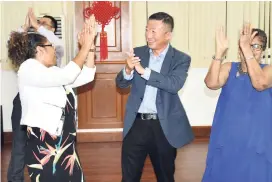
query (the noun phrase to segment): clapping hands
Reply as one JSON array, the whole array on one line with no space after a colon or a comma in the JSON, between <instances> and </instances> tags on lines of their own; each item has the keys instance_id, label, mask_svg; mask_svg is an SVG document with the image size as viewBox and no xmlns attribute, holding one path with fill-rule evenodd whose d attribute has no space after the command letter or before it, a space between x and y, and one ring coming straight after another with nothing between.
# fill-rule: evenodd
<instances>
[{"instance_id":1,"label":"clapping hands","mask_svg":"<svg viewBox=\"0 0 272 182\"><path fill-rule=\"evenodd\" d=\"M95 47L95 41L97 33L96 30L96 24L94 15L93 15L89 17L91 18L86 19L85 23L84 24L84 28L78 34L78 40L79 46L83 46L84 45L88 47L90 47L90 49L94 49Z\"/></svg>"},{"instance_id":2,"label":"clapping hands","mask_svg":"<svg viewBox=\"0 0 272 182\"><path fill-rule=\"evenodd\" d=\"M135 57L134 51L132 49L128 54L127 52L128 58L126 60L126 65L125 70L127 74L130 74L133 69L134 71L134 69L136 65L140 65L140 61L141 61L139 57Z\"/></svg>"},{"instance_id":3,"label":"clapping hands","mask_svg":"<svg viewBox=\"0 0 272 182\"><path fill-rule=\"evenodd\" d=\"M39 27L39 25L36 17L34 13L32 8L30 8L29 7L28 12L26 16L24 25L21 27L25 30L23 31L28 31L29 28L32 27L37 31L37 30Z\"/></svg>"}]
</instances>

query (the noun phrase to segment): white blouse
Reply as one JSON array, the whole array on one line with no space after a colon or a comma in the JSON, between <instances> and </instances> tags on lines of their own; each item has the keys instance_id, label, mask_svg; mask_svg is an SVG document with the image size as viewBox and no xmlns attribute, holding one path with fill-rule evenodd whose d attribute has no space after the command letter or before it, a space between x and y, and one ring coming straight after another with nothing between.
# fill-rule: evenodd
<instances>
[{"instance_id":1,"label":"white blouse","mask_svg":"<svg viewBox=\"0 0 272 182\"><path fill-rule=\"evenodd\" d=\"M29 59L22 63L18 71L18 80L19 90L22 108L22 112L21 125L26 125L32 127L37 127L42 129L53 135L60 135L59 131L62 130L62 124L61 126L60 121L62 114L62 110L65 106L67 101L66 92L63 86L70 91L74 88L88 83L93 81L96 70L96 67L92 68L84 66L82 70L80 68L75 62L71 61L65 67L61 68L54 66L49 68L34 59Z\"/></svg>"}]
</instances>

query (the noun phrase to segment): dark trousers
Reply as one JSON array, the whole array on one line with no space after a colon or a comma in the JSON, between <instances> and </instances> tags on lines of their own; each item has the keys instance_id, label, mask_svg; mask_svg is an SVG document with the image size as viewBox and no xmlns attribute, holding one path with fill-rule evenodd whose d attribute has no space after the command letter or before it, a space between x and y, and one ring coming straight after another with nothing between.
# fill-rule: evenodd
<instances>
[{"instance_id":1,"label":"dark trousers","mask_svg":"<svg viewBox=\"0 0 272 182\"><path fill-rule=\"evenodd\" d=\"M149 155L157 178L157 182L174 182L175 163L176 153L176 148L172 147L167 140L164 134L160 125L159 120L144 120L137 118L134 123L132 127L126 136L123 141L122 150L122 182L140 182L141 177L144 164L147 155Z\"/></svg>"},{"instance_id":2,"label":"dark trousers","mask_svg":"<svg viewBox=\"0 0 272 182\"><path fill-rule=\"evenodd\" d=\"M13 101L13 107L11 119L12 121L13 139L12 144L12 148L11 157L8 170L8 174L7 175L8 181L15 182L23 182L24 180L24 176L25 156L25 149L27 141L27 137L26 126L22 126L20 125L21 115L21 103L20 99L19 94L17 94Z\"/></svg>"}]
</instances>

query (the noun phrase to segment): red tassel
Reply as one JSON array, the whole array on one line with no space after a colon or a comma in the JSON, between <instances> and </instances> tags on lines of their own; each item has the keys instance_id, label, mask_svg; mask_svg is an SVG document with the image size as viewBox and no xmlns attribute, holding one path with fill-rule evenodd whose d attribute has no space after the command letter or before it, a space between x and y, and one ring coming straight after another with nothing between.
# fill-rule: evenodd
<instances>
[{"instance_id":1,"label":"red tassel","mask_svg":"<svg viewBox=\"0 0 272 182\"><path fill-rule=\"evenodd\" d=\"M107 37L107 32L103 31L100 33L100 57L101 61L106 60L108 57L108 52Z\"/></svg>"}]
</instances>

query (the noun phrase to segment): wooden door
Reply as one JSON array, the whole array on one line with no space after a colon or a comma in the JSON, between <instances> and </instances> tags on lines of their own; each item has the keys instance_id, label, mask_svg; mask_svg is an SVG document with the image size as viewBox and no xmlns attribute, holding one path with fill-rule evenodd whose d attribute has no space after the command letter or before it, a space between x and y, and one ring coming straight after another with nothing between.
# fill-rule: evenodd
<instances>
[{"instance_id":1,"label":"wooden door","mask_svg":"<svg viewBox=\"0 0 272 182\"><path fill-rule=\"evenodd\" d=\"M82 86L77 89L78 97L78 141L83 142L117 141L122 141L122 134L124 114L126 101L129 93L129 89L119 89L116 87L115 80L117 74L124 66L126 55L125 53L129 51L131 43L130 32L130 26L129 19L130 15L129 8L129 2L122 2L114 1L113 4L121 9L121 18L116 20L112 20L107 31L108 35L108 42L109 58L104 61L100 61L99 42L96 48L96 65L97 69L95 79L92 83ZM83 14L83 9L92 5L92 2L75 2L76 20L76 35L82 27L84 21Z\"/></svg>"}]
</instances>

